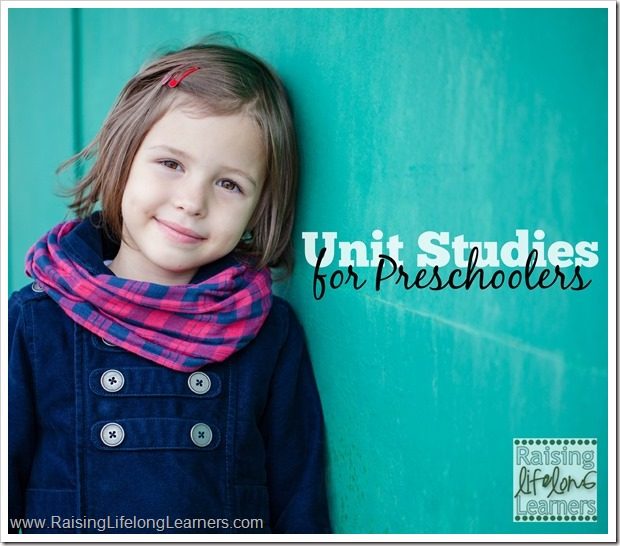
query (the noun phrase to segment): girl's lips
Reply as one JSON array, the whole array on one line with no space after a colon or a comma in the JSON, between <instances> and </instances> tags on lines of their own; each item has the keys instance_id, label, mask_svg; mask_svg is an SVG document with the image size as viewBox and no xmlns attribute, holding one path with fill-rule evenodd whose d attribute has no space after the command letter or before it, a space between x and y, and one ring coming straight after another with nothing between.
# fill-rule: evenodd
<instances>
[{"instance_id":1,"label":"girl's lips","mask_svg":"<svg viewBox=\"0 0 620 546\"><path fill-rule=\"evenodd\" d=\"M175 241L185 243L197 243L206 239L196 232L192 230L170 221L155 218L155 220L162 231L170 238Z\"/></svg>"}]
</instances>

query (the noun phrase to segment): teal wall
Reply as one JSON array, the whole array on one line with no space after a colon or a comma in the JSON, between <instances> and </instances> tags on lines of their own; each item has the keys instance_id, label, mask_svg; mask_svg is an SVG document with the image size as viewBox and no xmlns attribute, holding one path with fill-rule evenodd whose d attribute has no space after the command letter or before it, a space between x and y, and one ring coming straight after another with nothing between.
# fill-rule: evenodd
<instances>
[{"instance_id":1,"label":"teal wall","mask_svg":"<svg viewBox=\"0 0 620 546\"><path fill-rule=\"evenodd\" d=\"M304 324L324 405L328 434L329 488L335 531L343 533L457 533L603 532L607 531L607 13L606 9L9 9L9 243L10 289L24 284L23 255L38 236L65 216L65 204L56 196L55 167L92 138L124 82L159 48L183 45L213 31L233 31L240 43L274 65L288 85L295 105L302 151L303 175L295 237L297 268L291 280L279 289L292 303ZM508 241L517 228L545 230L547 241L599 241L600 265L583 273L593 283L586 291L538 290L404 290L398 286L330 291L318 302L312 296L312 268L304 261L302 231L337 231L342 240L370 240L374 228L401 237L406 268L414 270L417 236L425 230L447 231L475 240ZM599 522L586 524L512 523L512 438L525 437L597 437L599 441Z\"/></svg>"}]
</instances>

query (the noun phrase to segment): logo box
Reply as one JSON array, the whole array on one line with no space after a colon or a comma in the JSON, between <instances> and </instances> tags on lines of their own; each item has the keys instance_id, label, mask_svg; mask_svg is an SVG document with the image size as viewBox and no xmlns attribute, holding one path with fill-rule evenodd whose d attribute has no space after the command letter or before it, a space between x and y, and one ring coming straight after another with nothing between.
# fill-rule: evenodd
<instances>
[{"instance_id":1,"label":"logo box","mask_svg":"<svg viewBox=\"0 0 620 546\"><path fill-rule=\"evenodd\" d=\"M513 443L513 522L597 522L597 438L514 438Z\"/></svg>"}]
</instances>

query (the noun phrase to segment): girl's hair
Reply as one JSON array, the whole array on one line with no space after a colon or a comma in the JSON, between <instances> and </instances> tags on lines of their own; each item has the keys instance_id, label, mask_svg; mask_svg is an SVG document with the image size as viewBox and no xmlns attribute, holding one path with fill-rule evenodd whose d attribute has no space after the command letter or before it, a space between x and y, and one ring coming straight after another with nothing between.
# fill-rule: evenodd
<instances>
[{"instance_id":1,"label":"girl's hair","mask_svg":"<svg viewBox=\"0 0 620 546\"><path fill-rule=\"evenodd\" d=\"M254 232L250 242L239 242L238 251L252 258L258 268L266 266L281 268L285 275L291 272L292 264L291 239L298 174L298 154L291 110L283 84L271 68L254 55L237 47L205 41L164 55L148 64L126 84L96 137L87 147L61 165L59 171L72 164L93 158L94 162L88 172L67 194L73 197L70 207L80 219L89 216L97 203L101 204L103 225L110 236L120 241L122 230L121 200L133 160L147 133L173 106L184 105L210 115L248 114L255 120L262 134L267 160L267 175L258 204L249 225ZM199 67L174 87L161 83L167 77L177 78L191 67Z\"/></svg>"}]
</instances>

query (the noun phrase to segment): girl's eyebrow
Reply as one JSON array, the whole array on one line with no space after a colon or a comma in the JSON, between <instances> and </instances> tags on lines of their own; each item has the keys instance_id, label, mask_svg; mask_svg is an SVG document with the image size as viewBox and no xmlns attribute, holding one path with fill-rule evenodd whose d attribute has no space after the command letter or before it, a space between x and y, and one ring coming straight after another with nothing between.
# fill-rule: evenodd
<instances>
[{"instance_id":1,"label":"girl's eyebrow","mask_svg":"<svg viewBox=\"0 0 620 546\"><path fill-rule=\"evenodd\" d=\"M180 157L187 160L193 158L189 154L179 149L166 145L156 145L148 148L148 150L157 150L157 149L161 150L166 151L172 154Z\"/></svg>"},{"instance_id":2,"label":"girl's eyebrow","mask_svg":"<svg viewBox=\"0 0 620 546\"><path fill-rule=\"evenodd\" d=\"M156 145L148 148L148 150L162 150L167 152L173 155L180 157L185 160L193 160L192 156L182 150L166 145ZM247 173L242 170L236 168L224 166L221 168L226 172L236 173L237 174L244 177L256 187L258 186L257 182Z\"/></svg>"}]
</instances>

